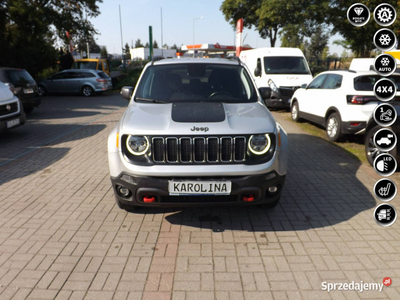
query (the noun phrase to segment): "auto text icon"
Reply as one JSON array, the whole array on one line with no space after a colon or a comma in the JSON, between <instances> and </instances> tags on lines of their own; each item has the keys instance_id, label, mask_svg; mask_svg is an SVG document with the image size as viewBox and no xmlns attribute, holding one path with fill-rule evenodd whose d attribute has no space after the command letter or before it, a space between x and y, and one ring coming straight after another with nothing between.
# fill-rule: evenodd
<instances>
[{"instance_id":1,"label":"auto text icon","mask_svg":"<svg viewBox=\"0 0 400 300\"><path fill-rule=\"evenodd\" d=\"M396 185L392 180L385 178L384 179L380 179L374 186L374 193L376 197L377 198L382 201L386 202L391 201L395 197L397 193L397 189Z\"/></svg>"},{"instance_id":2,"label":"auto text icon","mask_svg":"<svg viewBox=\"0 0 400 300\"><path fill-rule=\"evenodd\" d=\"M390 176L396 171L397 165L396 159L391 155L387 153L385 153L378 155L375 159L373 165L376 172L380 175L384 177L386 177Z\"/></svg>"},{"instance_id":3,"label":"auto text icon","mask_svg":"<svg viewBox=\"0 0 400 300\"><path fill-rule=\"evenodd\" d=\"M386 78L382 78L376 82L373 88L374 93L376 98L377 98L382 101L389 101L393 99L396 94L397 90L395 83L391 80Z\"/></svg>"},{"instance_id":4,"label":"auto text icon","mask_svg":"<svg viewBox=\"0 0 400 300\"><path fill-rule=\"evenodd\" d=\"M389 152L390 151L396 146L397 140L396 134L390 129L386 128L382 128L376 132L373 138L374 143L376 147L377 148L381 151L385 152Z\"/></svg>"},{"instance_id":5,"label":"auto text icon","mask_svg":"<svg viewBox=\"0 0 400 300\"><path fill-rule=\"evenodd\" d=\"M395 108L391 105L390 104L382 103L375 108L373 115L375 122L379 125L384 127L391 126L396 121L397 117L397 112Z\"/></svg>"},{"instance_id":6,"label":"auto text icon","mask_svg":"<svg viewBox=\"0 0 400 300\"><path fill-rule=\"evenodd\" d=\"M350 23L355 26L359 27L364 25L367 24L370 18L370 12L367 6L361 3L356 3L349 7L347 11L347 17Z\"/></svg>"},{"instance_id":7,"label":"auto text icon","mask_svg":"<svg viewBox=\"0 0 400 300\"><path fill-rule=\"evenodd\" d=\"M381 29L376 32L373 38L374 45L380 50L384 51L391 50L396 44L397 40L395 35L394 32L389 29L383 28L385 29Z\"/></svg>"},{"instance_id":8,"label":"auto text icon","mask_svg":"<svg viewBox=\"0 0 400 300\"><path fill-rule=\"evenodd\" d=\"M393 24L396 19L396 11L393 6L387 3L382 3L376 7L373 13L374 18L377 24L381 26L389 26Z\"/></svg>"},{"instance_id":9,"label":"auto text icon","mask_svg":"<svg viewBox=\"0 0 400 300\"><path fill-rule=\"evenodd\" d=\"M394 57L392 55L384 53L376 57L374 61L374 66L375 70L379 75L384 76L389 76L393 74L395 72L396 68L396 61Z\"/></svg>"},{"instance_id":10,"label":"auto text icon","mask_svg":"<svg viewBox=\"0 0 400 300\"><path fill-rule=\"evenodd\" d=\"M393 224L396 221L397 217L397 213L395 209L392 205L388 204L381 204L375 208L374 215L375 221L381 226L389 226Z\"/></svg>"}]
</instances>

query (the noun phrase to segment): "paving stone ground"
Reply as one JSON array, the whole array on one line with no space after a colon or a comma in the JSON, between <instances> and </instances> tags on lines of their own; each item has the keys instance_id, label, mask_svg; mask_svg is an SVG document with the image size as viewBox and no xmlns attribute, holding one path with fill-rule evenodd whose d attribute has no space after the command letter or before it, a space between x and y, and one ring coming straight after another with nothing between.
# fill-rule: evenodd
<instances>
[{"instance_id":1,"label":"paving stone ground","mask_svg":"<svg viewBox=\"0 0 400 300\"><path fill-rule=\"evenodd\" d=\"M283 120L281 115L274 114L289 134L290 144L289 170L280 206L270 210L251 207L172 209L143 209L137 213L127 213L116 206L109 179L106 142L108 134L121 116L127 104L117 93L89 98L74 96L51 96L43 99L43 105L32 113L27 124L0 136L0 299L95 299L183 299L219 300L296 299L400 299L400 220L388 229L378 226L371 215L379 201L374 199L371 189L379 178L371 167L361 164L342 150L318 138L305 134L294 124ZM391 277L393 284L380 291L322 291L322 282L337 283L363 282L370 283L382 283L384 277ZM398 195L391 203L400 211L400 203ZM399 175L392 176L400 188Z\"/></svg>"}]
</instances>

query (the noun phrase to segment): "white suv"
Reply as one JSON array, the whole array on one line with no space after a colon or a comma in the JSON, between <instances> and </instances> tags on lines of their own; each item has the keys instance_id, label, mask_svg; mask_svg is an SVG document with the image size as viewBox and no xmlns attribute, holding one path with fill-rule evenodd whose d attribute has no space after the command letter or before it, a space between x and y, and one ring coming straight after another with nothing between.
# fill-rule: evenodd
<instances>
[{"instance_id":1,"label":"white suv","mask_svg":"<svg viewBox=\"0 0 400 300\"><path fill-rule=\"evenodd\" d=\"M372 71L362 72L339 70L331 70L319 74L312 82L296 91L291 100L291 116L294 121L305 119L325 127L329 140L333 141L337 141L346 134L363 133L367 123L379 101L374 95L373 90L374 83L383 77ZM388 78L393 79L399 91L400 86L400 76L394 74Z\"/></svg>"},{"instance_id":2,"label":"white suv","mask_svg":"<svg viewBox=\"0 0 400 300\"><path fill-rule=\"evenodd\" d=\"M246 66L237 61L225 59L187 59L183 58L161 60L147 64L133 92L133 87L122 88L122 96L131 101L120 121L108 136L108 154L111 180L117 202L120 208L131 210L137 206L169 206L259 204L274 206L278 204L286 176L288 151L288 140L286 132L276 122L262 100L270 97L271 88L261 88L257 90Z\"/></svg>"}]
</instances>

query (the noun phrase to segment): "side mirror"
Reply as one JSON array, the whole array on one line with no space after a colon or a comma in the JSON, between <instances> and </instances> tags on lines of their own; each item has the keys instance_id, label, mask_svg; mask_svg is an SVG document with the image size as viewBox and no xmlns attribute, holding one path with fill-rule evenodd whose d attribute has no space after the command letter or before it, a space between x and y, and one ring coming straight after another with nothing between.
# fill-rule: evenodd
<instances>
[{"instance_id":1,"label":"side mirror","mask_svg":"<svg viewBox=\"0 0 400 300\"><path fill-rule=\"evenodd\" d=\"M261 76L261 68L258 66L257 66L254 71L254 76L259 77Z\"/></svg>"},{"instance_id":2,"label":"side mirror","mask_svg":"<svg viewBox=\"0 0 400 300\"><path fill-rule=\"evenodd\" d=\"M302 83L301 88L304 88L304 90L307 86L307 84L303 84Z\"/></svg>"},{"instance_id":3,"label":"side mirror","mask_svg":"<svg viewBox=\"0 0 400 300\"><path fill-rule=\"evenodd\" d=\"M131 98L133 93L134 87L130 86L123 86L120 93L121 93L122 97L123 98L129 101Z\"/></svg>"},{"instance_id":4,"label":"side mirror","mask_svg":"<svg viewBox=\"0 0 400 300\"><path fill-rule=\"evenodd\" d=\"M267 87L261 87L263 88L259 88L259 91L263 100L271 98L271 94L272 92L271 88Z\"/></svg>"}]
</instances>

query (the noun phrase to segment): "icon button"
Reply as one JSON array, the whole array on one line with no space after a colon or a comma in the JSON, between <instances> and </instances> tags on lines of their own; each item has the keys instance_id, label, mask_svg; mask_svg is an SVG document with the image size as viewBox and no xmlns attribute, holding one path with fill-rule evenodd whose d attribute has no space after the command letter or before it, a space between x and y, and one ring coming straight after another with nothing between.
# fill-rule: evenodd
<instances>
[{"instance_id":1,"label":"icon button","mask_svg":"<svg viewBox=\"0 0 400 300\"><path fill-rule=\"evenodd\" d=\"M386 286L390 286L392 283L392 279L389 277L385 277L383 280L383 284Z\"/></svg>"},{"instance_id":2,"label":"icon button","mask_svg":"<svg viewBox=\"0 0 400 300\"><path fill-rule=\"evenodd\" d=\"M378 80L375 84L373 88L374 93L376 97L377 98L382 101L389 101L393 99L395 97L397 90L395 83L392 80L385 78Z\"/></svg>"},{"instance_id":3,"label":"icon button","mask_svg":"<svg viewBox=\"0 0 400 300\"><path fill-rule=\"evenodd\" d=\"M396 19L396 11L393 6L387 3L382 3L375 8L373 15L374 15L375 22L381 26L389 26L393 24Z\"/></svg>"},{"instance_id":4,"label":"icon button","mask_svg":"<svg viewBox=\"0 0 400 300\"><path fill-rule=\"evenodd\" d=\"M374 61L374 66L375 70L379 75L384 76L388 76L394 73L396 69L397 64L395 59L392 55L388 54L382 54L378 56L377 56L375 60Z\"/></svg>"},{"instance_id":5,"label":"icon button","mask_svg":"<svg viewBox=\"0 0 400 300\"><path fill-rule=\"evenodd\" d=\"M383 178L385 179L380 179L374 186L374 193L376 197L377 198L382 201L387 202L393 200L397 193L397 188L395 183L389 179Z\"/></svg>"},{"instance_id":6,"label":"icon button","mask_svg":"<svg viewBox=\"0 0 400 300\"><path fill-rule=\"evenodd\" d=\"M393 224L396 221L397 217L397 213L395 209L392 205L388 204L381 204L375 208L374 215L375 221L381 226L389 226Z\"/></svg>"},{"instance_id":7,"label":"icon button","mask_svg":"<svg viewBox=\"0 0 400 300\"><path fill-rule=\"evenodd\" d=\"M390 176L396 171L397 165L396 159L391 155L387 153L385 153L378 155L375 159L373 165L376 172L380 175L384 177L386 177Z\"/></svg>"},{"instance_id":8,"label":"icon button","mask_svg":"<svg viewBox=\"0 0 400 300\"><path fill-rule=\"evenodd\" d=\"M392 49L395 45L397 41L396 37L394 33L394 32L389 29L384 28L379 30L375 33L373 40L374 44L379 50L386 51Z\"/></svg>"},{"instance_id":9,"label":"icon button","mask_svg":"<svg viewBox=\"0 0 400 300\"><path fill-rule=\"evenodd\" d=\"M392 130L387 128L384 128L377 131L374 136L373 139L375 145L380 151L387 152L391 151L396 145L397 141L397 139L396 135Z\"/></svg>"},{"instance_id":10,"label":"icon button","mask_svg":"<svg viewBox=\"0 0 400 300\"><path fill-rule=\"evenodd\" d=\"M352 5L351 5L347 11L347 17L350 23L355 26L359 27L364 25L367 24L370 18L370 12L367 6L361 3L356 3Z\"/></svg>"},{"instance_id":11,"label":"icon button","mask_svg":"<svg viewBox=\"0 0 400 300\"><path fill-rule=\"evenodd\" d=\"M390 126L396 121L397 117L397 111L392 105L384 103L379 105L375 108L375 109L373 114L375 122L379 125L384 127L386 126Z\"/></svg>"}]
</instances>

